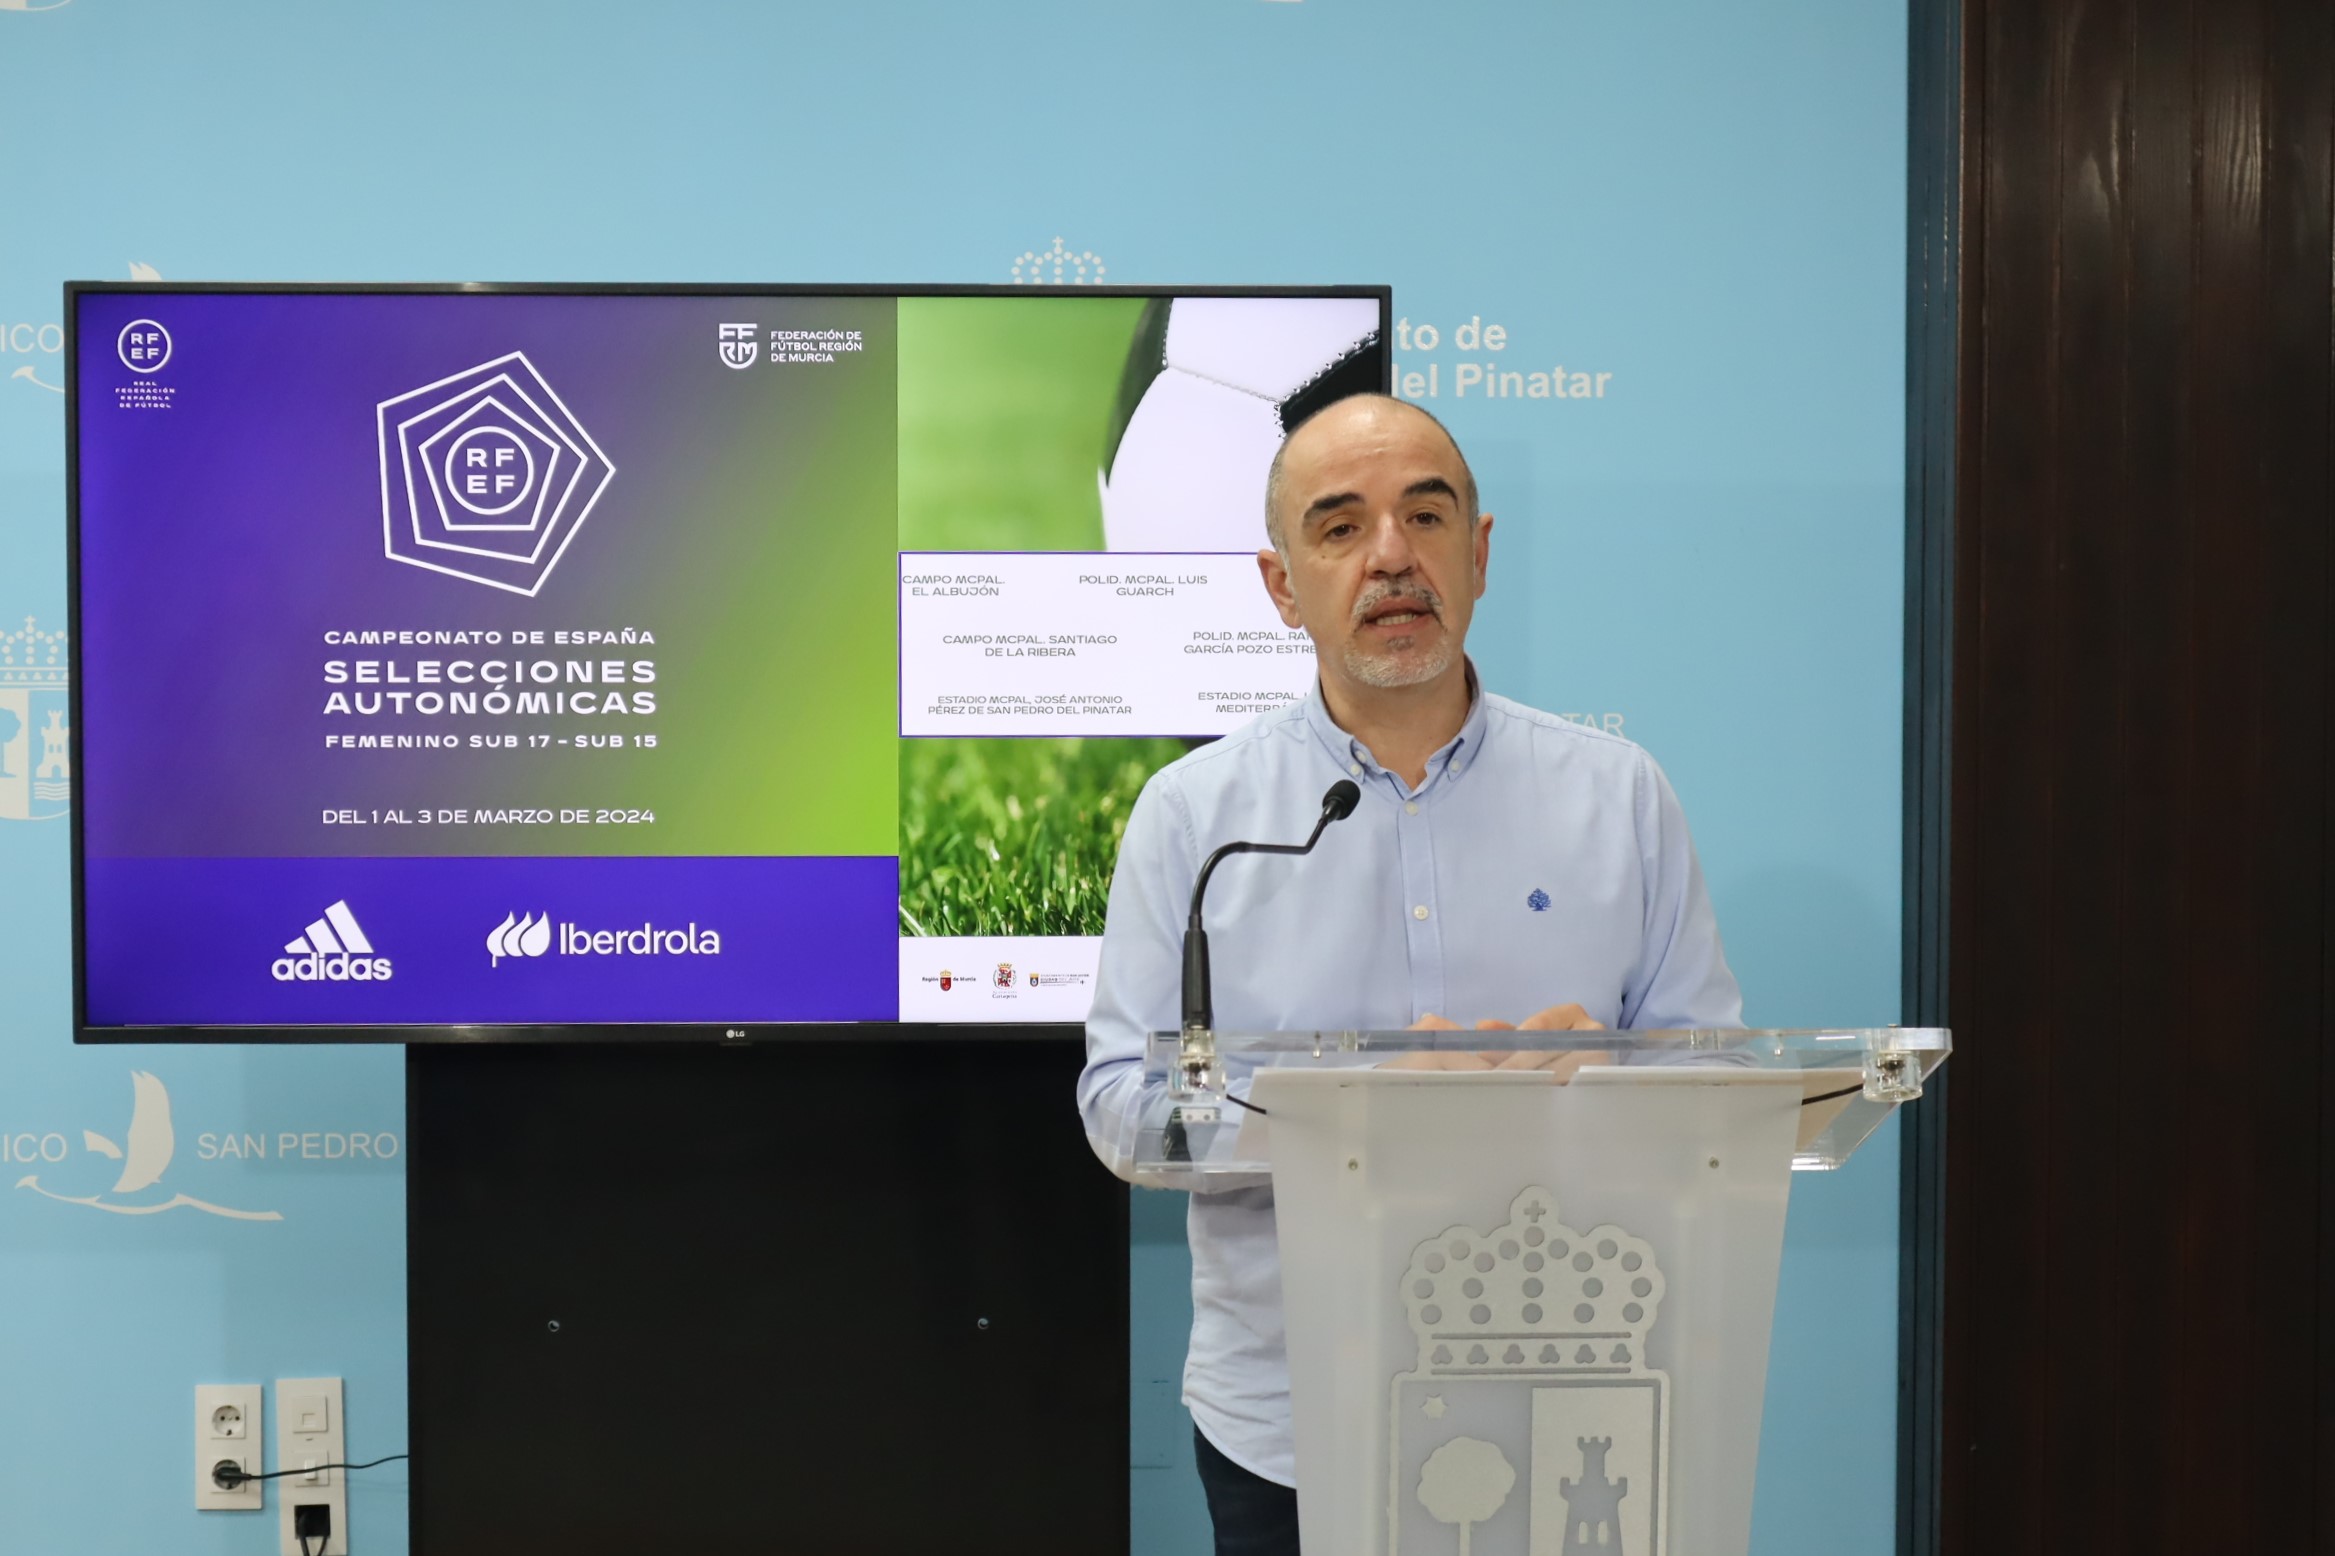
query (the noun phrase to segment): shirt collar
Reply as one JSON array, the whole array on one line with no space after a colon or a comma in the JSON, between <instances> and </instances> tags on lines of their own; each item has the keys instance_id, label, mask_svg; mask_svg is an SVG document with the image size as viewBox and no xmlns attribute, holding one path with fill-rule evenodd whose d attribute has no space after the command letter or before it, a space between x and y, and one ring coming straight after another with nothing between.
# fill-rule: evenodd
<instances>
[{"instance_id":1,"label":"shirt collar","mask_svg":"<svg viewBox=\"0 0 2335 1556\"><path fill-rule=\"evenodd\" d=\"M1469 712L1458 734L1430 757L1426 765L1427 779L1421 790L1431 786L1440 773L1456 776L1475 763L1483 751L1488 718L1487 701L1471 659L1464 662L1470 694ZM1342 770L1373 778L1384 772L1364 744L1335 723L1328 711L1318 676L1304 704L1304 719L1321 745Z\"/></svg>"}]
</instances>

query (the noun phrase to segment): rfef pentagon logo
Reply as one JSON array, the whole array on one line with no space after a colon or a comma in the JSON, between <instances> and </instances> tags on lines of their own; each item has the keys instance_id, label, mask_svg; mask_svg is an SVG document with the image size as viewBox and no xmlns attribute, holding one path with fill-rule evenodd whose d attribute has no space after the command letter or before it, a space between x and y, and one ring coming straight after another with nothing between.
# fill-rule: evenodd
<instances>
[{"instance_id":1,"label":"rfef pentagon logo","mask_svg":"<svg viewBox=\"0 0 2335 1556\"><path fill-rule=\"evenodd\" d=\"M613 478L614 466L524 353L513 352L378 404L385 552L392 560L530 597L536 596Z\"/></svg>"}]
</instances>

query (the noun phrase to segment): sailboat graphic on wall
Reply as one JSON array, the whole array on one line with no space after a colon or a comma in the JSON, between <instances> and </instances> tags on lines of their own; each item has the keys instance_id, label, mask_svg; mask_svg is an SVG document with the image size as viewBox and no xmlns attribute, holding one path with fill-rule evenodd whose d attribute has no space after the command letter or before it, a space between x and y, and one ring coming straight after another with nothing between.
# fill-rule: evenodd
<instances>
[{"instance_id":1,"label":"sailboat graphic on wall","mask_svg":"<svg viewBox=\"0 0 2335 1556\"><path fill-rule=\"evenodd\" d=\"M176 1142L168 1091L151 1072L132 1072L134 1099L126 1149L98 1131L84 1129L83 1139L86 1150L123 1163L112 1189L101 1195L70 1196L40 1186L36 1175L27 1175L15 1184L50 1199L123 1215L149 1215L184 1207L227 1218L252 1221L281 1221L280 1212L237 1210L178 1193L164 1201L141 1204L118 1202L109 1196L132 1195L157 1185L173 1158Z\"/></svg>"}]
</instances>

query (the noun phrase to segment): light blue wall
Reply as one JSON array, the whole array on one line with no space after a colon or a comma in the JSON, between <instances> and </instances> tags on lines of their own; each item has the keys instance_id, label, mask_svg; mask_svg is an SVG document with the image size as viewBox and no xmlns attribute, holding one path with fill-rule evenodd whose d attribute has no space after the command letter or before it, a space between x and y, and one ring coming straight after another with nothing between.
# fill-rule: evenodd
<instances>
[{"instance_id":1,"label":"light blue wall","mask_svg":"<svg viewBox=\"0 0 2335 1556\"><path fill-rule=\"evenodd\" d=\"M1492 589L1474 647L1494 687L1559 712L1614 716L1665 763L1687 806L1755 1022L1881 1022L1896 1016L1904 15L1855 0L1078 0L847 5L75 0L41 13L0 2L0 634L63 624L61 360L40 347L65 278L469 279L1000 281L1058 237L1125 283L1391 281L1402 317L1438 326L1436 405L1474 455L1497 528ZM15 1405L0 1451L0 1550L21 1554L272 1551L275 1521L191 1511L188 1389L197 1381L344 1374L354 1455L404 1447L401 1161L204 1159L203 1134L396 1137L403 1125L394 1051L71 1049L64 823L0 819L0 1133L65 1159L0 1163L0 1387ZM1893 1491L1895 1136L1832 1178L1799 1181L1774 1361L1754 1548L1762 1554L1887 1551ZM1146 1195L1136 1209L1135 1494L1142 1556L1202 1549L1174 1380L1186 1307L1179 1201ZM83 1142L127 1128L133 1069L164 1081L178 1131L170 1188L275 1221L230 1220L190 1207L139 1218L53 1201L15 1183L94 1195L118 1169ZM1506 367L1611 372L1604 401L1453 399L1454 326L1475 316L1507 330ZM359 1476L351 1513L361 1552L402 1549L404 1474Z\"/></svg>"}]
</instances>

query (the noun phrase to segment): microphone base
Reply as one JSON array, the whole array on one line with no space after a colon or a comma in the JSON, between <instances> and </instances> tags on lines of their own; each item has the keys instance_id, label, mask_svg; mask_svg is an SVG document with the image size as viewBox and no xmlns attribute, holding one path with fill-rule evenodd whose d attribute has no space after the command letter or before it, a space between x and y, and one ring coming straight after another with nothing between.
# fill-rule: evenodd
<instances>
[{"instance_id":1,"label":"microphone base","mask_svg":"<svg viewBox=\"0 0 2335 1556\"><path fill-rule=\"evenodd\" d=\"M1216 1093L1222 1089L1214 1032L1206 1025L1188 1024L1182 1030L1179 1054L1171 1084L1171 1093L1179 1098Z\"/></svg>"}]
</instances>

